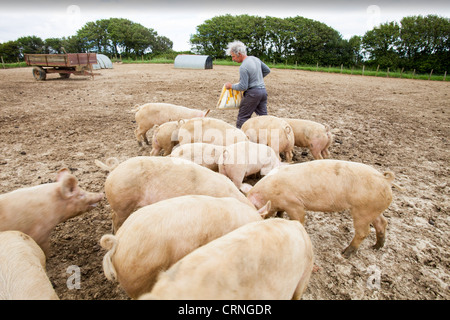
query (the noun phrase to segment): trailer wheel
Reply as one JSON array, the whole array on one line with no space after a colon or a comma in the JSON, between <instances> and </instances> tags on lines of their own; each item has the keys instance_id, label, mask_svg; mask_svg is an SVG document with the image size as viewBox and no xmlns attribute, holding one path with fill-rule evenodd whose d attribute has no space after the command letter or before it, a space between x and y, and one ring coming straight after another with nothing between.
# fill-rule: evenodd
<instances>
[{"instance_id":1,"label":"trailer wheel","mask_svg":"<svg viewBox=\"0 0 450 320\"><path fill-rule=\"evenodd\" d=\"M39 67L34 67L32 71L33 73L34 78L38 81L41 81L46 79L46 72L43 68Z\"/></svg>"},{"instance_id":2,"label":"trailer wheel","mask_svg":"<svg viewBox=\"0 0 450 320\"><path fill-rule=\"evenodd\" d=\"M62 79L66 79L70 77L70 73L59 73L59 74Z\"/></svg>"}]
</instances>

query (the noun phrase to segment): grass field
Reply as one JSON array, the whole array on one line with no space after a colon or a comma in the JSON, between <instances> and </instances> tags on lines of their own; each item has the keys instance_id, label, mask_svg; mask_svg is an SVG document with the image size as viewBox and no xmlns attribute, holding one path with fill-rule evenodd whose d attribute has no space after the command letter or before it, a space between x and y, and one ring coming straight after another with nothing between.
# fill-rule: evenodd
<instances>
[{"instance_id":1,"label":"grass field","mask_svg":"<svg viewBox=\"0 0 450 320\"><path fill-rule=\"evenodd\" d=\"M301 70L319 72L337 73L357 75L396 78L413 79L439 81L450 81L450 77L445 74L418 74L412 71L403 72L395 70L385 69L387 70L374 70L363 68L354 68L350 69L341 67L329 66L321 66L317 65L313 66L303 65L294 65L278 63L266 63L270 68L283 69ZM167 58L163 56L162 57L154 58L150 60L146 59L112 59L113 62L120 62L125 64L148 63L157 63L170 64L174 63L174 59ZM25 62L19 62L17 63L5 63L1 66L4 68L18 68L27 66ZM214 65L238 65L240 64L227 60L213 60Z\"/></svg>"}]
</instances>

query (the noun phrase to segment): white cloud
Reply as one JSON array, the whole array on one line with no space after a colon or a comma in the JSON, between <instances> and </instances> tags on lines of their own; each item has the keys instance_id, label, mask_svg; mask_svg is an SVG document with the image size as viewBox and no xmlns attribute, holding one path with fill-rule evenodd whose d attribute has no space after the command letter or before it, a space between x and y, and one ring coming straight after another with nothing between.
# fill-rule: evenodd
<instances>
[{"instance_id":1,"label":"white cloud","mask_svg":"<svg viewBox=\"0 0 450 320\"><path fill-rule=\"evenodd\" d=\"M154 0L150 1L136 0L100 0L80 1L64 0L60 1L40 0L27 3L20 2L3 4L0 13L0 42L15 40L20 37L34 35L44 39L55 37L67 37L73 35L88 22L114 17L125 18L153 29L160 35L168 37L174 44L174 50L180 51L191 49L188 43L191 34L196 33L196 27L214 16L229 14L236 15L245 14L261 16L287 17L302 16L322 22L340 32L343 37L347 39L354 35L364 35L366 31L381 23L392 21L400 21L404 16L435 14L450 17L450 6L447 1L429 0L427 2L398 0L394 1L355 1L350 0L340 1L303 1L279 0L275 2L271 0L253 0L217 2L203 0Z\"/></svg>"}]
</instances>

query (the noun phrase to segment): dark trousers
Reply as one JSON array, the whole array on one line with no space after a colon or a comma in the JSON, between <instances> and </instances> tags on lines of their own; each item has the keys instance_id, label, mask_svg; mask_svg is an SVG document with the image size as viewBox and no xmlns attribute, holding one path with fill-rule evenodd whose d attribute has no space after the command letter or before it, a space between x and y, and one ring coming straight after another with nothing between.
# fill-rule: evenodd
<instances>
[{"instance_id":1,"label":"dark trousers","mask_svg":"<svg viewBox=\"0 0 450 320\"><path fill-rule=\"evenodd\" d=\"M267 115L267 96L268 98L267 92L265 88L252 88L244 91L243 97L237 118L236 127L240 129L245 121L251 118L254 111L258 115Z\"/></svg>"}]
</instances>

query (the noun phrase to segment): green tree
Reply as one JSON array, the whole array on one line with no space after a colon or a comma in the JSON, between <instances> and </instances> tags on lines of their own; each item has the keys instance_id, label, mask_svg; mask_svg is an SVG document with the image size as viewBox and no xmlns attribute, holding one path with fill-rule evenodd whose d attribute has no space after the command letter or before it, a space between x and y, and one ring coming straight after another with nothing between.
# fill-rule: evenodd
<instances>
[{"instance_id":1,"label":"green tree","mask_svg":"<svg viewBox=\"0 0 450 320\"><path fill-rule=\"evenodd\" d=\"M432 69L439 72L443 72L449 68L450 34L450 20L436 15L420 16L415 16L405 17L401 20L400 41L398 52L404 67L411 69L415 69L421 72L428 72Z\"/></svg>"},{"instance_id":2,"label":"green tree","mask_svg":"<svg viewBox=\"0 0 450 320\"><path fill-rule=\"evenodd\" d=\"M89 50L107 54L120 54L124 53L125 56L135 55L141 55L153 51L154 46L158 50L171 49L173 44L166 38L158 39L157 32L150 28L147 28L139 24L123 18L112 18L110 19L98 20L94 22L89 22L81 29L77 32L77 36L82 42L84 47Z\"/></svg>"},{"instance_id":3,"label":"green tree","mask_svg":"<svg viewBox=\"0 0 450 320\"><path fill-rule=\"evenodd\" d=\"M9 41L2 44L0 44L0 56L3 57L4 62L16 62L20 59L21 55L19 45L17 41Z\"/></svg>"},{"instance_id":4,"label":"green tree","mask_svg":"<svg viewBox=\"0 0 450 320\"><path fill-rule=\"evenodd\" d=\"M17 41L20 52L20 57L23 58L25 53L34 54L41 54L45 52L44 42L41 38L34 36L27 36L17 39Z\"/></svg>"},{"instance_id":5,"label":"green tree","mask_svg":"<svg viewBox=\"0 0 450 320\"><path fill-rule=\"evenodd\" d=\"M278 62L285 61L290 55L290 45L293 34L292 32L293 28L292 24L286 19L279 18L273 17L266 17L267 43L267 58L273 61Z\"/></svg>"},{"instance_id":6,"label":"green tree","mask_svg":"<svg viewBox=\"0 0 450 320\"><path fill-rule=\"evenodd\" d=\"M87 52L89 51L87 47L85 45L82 38L81 38L76 35L67 38L63 37L61 40L61 46L65 49L67 53L80 53Z\"/></svg>"},{"instance_id":7,"label":"green tree","mask_svg":"<svg viewBox=\"0 0 450 320\"><path fill-rule=\"evenodd\" d=\"M44 48L45 46L44 52L50 54L59 54L64 53L62 49L63 45L62 44L62 39L58 38L49 38L44 40Z\"/></svg>"},{"instance_id":8,"label":"green tree","mask_svg":"<svg viewBox=\"0 0 450 320\"><path fill-rule=\"evenodd\" d=\"M362 46L368 54L370 63L374 65L379 65L384 68L388 67L391 68L397 68L399 63L399 57L397 53L397 48L399 44L400 28L396 22L387 22L365 33L362 39Z\"/></svg>"},{"instance_id":9,"label":"green tree","mask_svg":"<svg viewBox=\"0 0 450 320\"><path fill-rule=\"evenodd\" d=\"M340 35L337 31L323 23L310 19L298 16L291 18L287 18L290 22L293 29L290 47L294 59L300 63L307 64L329 64L336 65L341 63L341 51L344 44Z\"/></svg>"},{"instance_id":10,"label":"green tree","mask_svg":"<svg viewBox=\"0 0 450 320\"><path fill-rule=\"evenodd\" d=\"M173 47L173 42L168 38L164 36L157 36L152 46L152 54L156 55L162 53L171 51Z\"/></svg>"},{"instance_id":11,"label":"green tree","mask_svg":"<svg viewBox=\"0 0 450 320\"><path fill-rule=\"evenodd\" d=\"M361 53L362 39L362 37L356 35L351 37L348 41L348 45L350 50L350 59L351 63L355 65L359 65L363 61L363 57Z\"/></svg>"},{"instance_id":12,"label":"green tree","mask_svg":"<svg viewBox=\"0 0 450 320\"><path fill-rule=\"evenodd\" d=\"M245 41L240 39L241 35L240 30L237 29L237 19L229 14L215 17L211 19L207 20L202 24L197 27L197 33L190 36L190 42L194 52L213 56L219 58L226 58L225 50L228 43L234 40L238 40Z\"/></svg>"},{"instance_id":13,"label":"green tree","mask_svg":"<svg viewBox=\"0 0 450 320\"><path fill-rule=\"evenodd\" d=\"M229 15L215 17L198 26L196 34L191 35L190 42L194 52L210 55L219 58L225 58L225 50L228 43L234 40L239 40L248 46L248 54L257 56L265 60L280 62L285 61L292 63L297 62L310 64L321 63L339 64L345 59L350 60L349 46L348 42L343 40L340 34L335 30L320 22L298 16L284 19L269 17L264 18L246 15L233 16Z\"/></svg>"},{"instance_id":14,"label":"green tree","mask_svg":"<svg viewBox=\"0 0 450 320\"><path fill-rule=\"evenodd\" d=\"M105 20L98 20L95 22L87 22L77 33L77 37L83 41L84 45L87 49L91 51L95 51L101 53L108 53L108 45L107 24Z\"/></svg>"},{"instance_id":15,"label":"green tree","mask_svg":"<svg viewBox=\"0 0 450 320\"><path fill-rule=\"evenodd\" d=\"M134 24L131 30L132 36L130 46L135 54L138 56L143 55L146 51L151 50L153 45L156 41L157 33L152 29L146 28L139 24Z\"/></svg>"}]
</instances>

